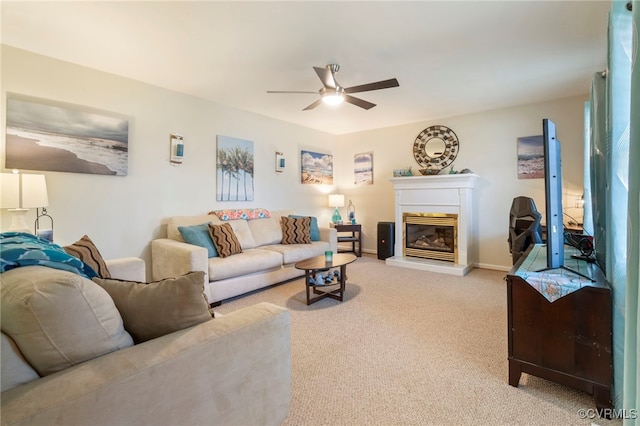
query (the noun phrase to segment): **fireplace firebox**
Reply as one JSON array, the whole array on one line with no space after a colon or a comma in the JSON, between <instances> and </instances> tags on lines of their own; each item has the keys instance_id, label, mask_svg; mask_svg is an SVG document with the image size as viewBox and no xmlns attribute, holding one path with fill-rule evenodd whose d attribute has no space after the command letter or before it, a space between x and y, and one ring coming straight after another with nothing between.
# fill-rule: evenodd
<instances>
[{"instance_id":1,"label":"fireplace firebox","mask_svg":"<svg viewBox=\"0 0 640 426\"><path fill-rule=\"evenodd\" d=\"M453 262L457 262L457 214L423 213L403 213L404 237L404 256L447 261Z\"/></svg>"}]
</instances>

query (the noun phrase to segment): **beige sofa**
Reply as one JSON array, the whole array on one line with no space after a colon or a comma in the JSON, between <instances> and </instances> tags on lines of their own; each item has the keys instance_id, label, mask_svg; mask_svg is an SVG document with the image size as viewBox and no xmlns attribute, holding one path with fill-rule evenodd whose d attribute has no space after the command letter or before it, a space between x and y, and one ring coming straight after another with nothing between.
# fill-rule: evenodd
<instances>
[{"instance_id":1,"label":"beige sofa","mask_svg":"<svg viewBox=\"0 0 640 426\"><path fill-rule=\"evenodd\" d=\"M152 272L154 281L181 275L191 271L205 271L205 293L210 303L218 302L303 275L304 271L296 269L293 265L298 261L323 254L327 249L337 253L337 234L335 229L327 227L319 227L319 241L314 241L310 244L281 244L282 232L280 225L280 217L291 215L294 211L272 211L269 218L263 218L246 220L240 219L228 221L240 243L243 252L226 257L208 257L206 248L186 243L179 232L178 227L198 225L205 223L224 224L216 215L182 216L168 218L166 225L166 237L151 241Z\"/></svg>"},{"instance_id":2,"label":"beige sofa","mask_svg":"<svg viewBox=\"0 0 640 426\"><path fill-rule=\"evenodd\" d=\"M281 423L287 415L291 398L290 320L287 309L266 303L261 303L145 342L115 350L41 377L27 361L14 341L3 331L0 337L2 390L0 412L2 425L51 425L134 425L247 425L251 424L276 425ZM81 289L78 300L83 299L93 282L72 273L42 266L27 266L4 272L0 278L4 300L11 299L12 286L35 281L47 286L68 279ZM109 270L114 277L139 280L144 277L144 262L138 259L108 262ZM16 321L3 316L3 326ZM109 328L116 328L114 321L110 321ZM105 315L99 308L95 315Z\"/></svg>"}]
</instances>

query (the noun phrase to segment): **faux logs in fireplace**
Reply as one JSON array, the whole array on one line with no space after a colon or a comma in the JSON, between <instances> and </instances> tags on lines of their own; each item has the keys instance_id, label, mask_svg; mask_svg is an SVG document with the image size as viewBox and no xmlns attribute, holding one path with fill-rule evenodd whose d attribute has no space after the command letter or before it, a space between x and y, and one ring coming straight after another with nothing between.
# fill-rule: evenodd
<instances>
[{"instance_id":1,"label":"faux logs in fireplace","mask_svg":"<svg viewBox=\"0 0 640 426\"><path fill-rule=\"evenodd\" d=\"M403 213L404 235L404 255L412 257L457 262L457 214L420 213Z\"/></svg>"}]
</instances>

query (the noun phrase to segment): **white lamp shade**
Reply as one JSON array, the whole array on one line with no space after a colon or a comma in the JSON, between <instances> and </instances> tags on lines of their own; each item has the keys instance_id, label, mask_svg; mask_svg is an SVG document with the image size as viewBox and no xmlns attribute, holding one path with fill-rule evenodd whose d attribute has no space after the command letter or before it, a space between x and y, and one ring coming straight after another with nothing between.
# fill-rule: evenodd
<instances>
[{"instance_id":1,"label":"white lamp shade","mask_svg":"<svg viewBox=\"0 0 640 426\"><path fill-rule=\"evenodd\" d=\"M344 195L338 194L332 194L334 195L329 195L329 206L332 207L344 207L345 203L345 199Z\"/></svg>"},{"instance_id":2,"label":"white lamp shade","mask_svg":"<svg viewBox=\"0 0 640 426\"><path fill-rule=\"evenodd\" d=\"M20 185L19 180L20 176L18 174L8 173L2 173L0 176L0 189L1 193L0 202L0 208L7 209L16 208L20 208L20 198L19 189Z\"/></svg>"},{"instance_id":3,"label":"white lamp shade","mask_svg":"<svg viewBox=\"0 0 640 426\"><path fill-rule=\"evenodd\" d=\"M45 175L27 174L22 174L22 208L39 208L48 206L48 200Z\"/></svg>"},{"instance_id":4,"label":"white lamp shade","mask_svg":"<svg viewBox=\"0 0 640 426\"><path fill-rule=\"evenodd\" d=\"M1 173L0 188L2 192L0 200L0 208L12 209L19 208L29 209L30 208L40 208L48 206L48 200L45 175L37 174L21 174Z\"/></svg>"}]
</instances>

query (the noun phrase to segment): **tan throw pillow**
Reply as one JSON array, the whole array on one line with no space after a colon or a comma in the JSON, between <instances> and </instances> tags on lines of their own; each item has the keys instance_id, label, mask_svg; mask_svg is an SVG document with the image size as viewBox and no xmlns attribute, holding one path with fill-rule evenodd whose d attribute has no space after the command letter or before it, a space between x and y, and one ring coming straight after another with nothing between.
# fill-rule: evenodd
<instances>
[{"instance_id":1,"label":"tan throw pillow","mask_svg":"<svg viewBox=\"0 0 640 426\"><path fill-rule=\"evenodd\" d=\"M70 245L63 247L66 253L79 259L84 263L95 271L99 277L106 278L112 278L104 260L94 243L86 234L81 239Z\"/></svg>"},{"instance_id":2,"label":"tan throw pillow","mask_svg":"<svg viewBox=\"0 0 640 426\"><path fill-rule=\"evenodd\" d=\"M204 294L204 272L197 270L176 278L169 278L161 281L146 283L113 279L107 279L95 277L93 281L106 290L113 300L123 319L124 327L131 335L136 344L205 322L212 318L209 309L209 305Z\"/></svg>"},{"instance_id":3,"label":"tan throw pillow","mask_svg":"<svg viewBox=\"0 0 640 426\"><path fill-rule=\"evenodd\" d=\"M217 225L209 224L209 230L211 238L218 253L223 258L235 254L242 253L242 248L230 224L228 222L221 225Z\"/></svg>"},{"instance_id":4,"label":"tan throw pillow","mask_svg":"<svg viewBox=\"0 0 640 426\"><path fill-rule=\"evenodd\" d=\"M13 339L27 361L42 377L108 353L134 345L133 340L123 327L123 321L110 296L99 286L90 280L70 272L42 266L25 266L2 273L0 284L0 306L2 331Z\"/></svg>"},{"instance_id":5,"label":"tan throw pillow","mask_svg":"<svg viewBox=\"0 0 640 426\"><path fill-rule=\"evenodd\" d=\"M281 225L283 237L282 238L281 244L311 244L310 231L311 219L310 217L292 218L283 216L281 219Z\"/></svg>"}]
</instances>

